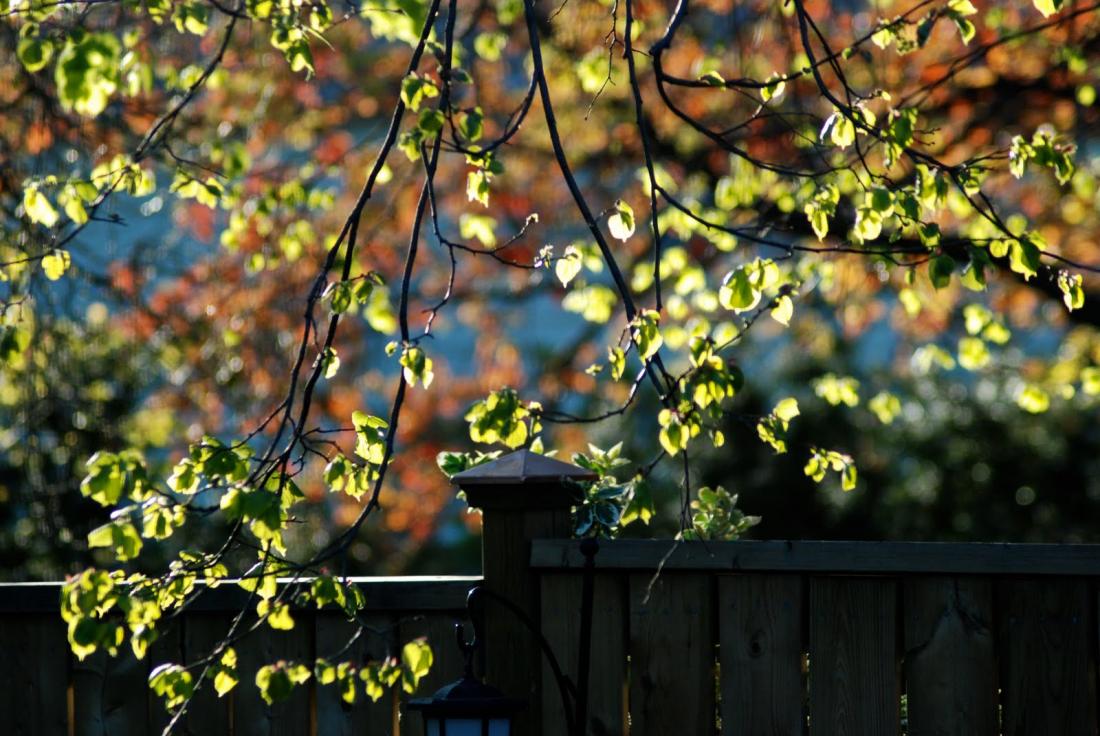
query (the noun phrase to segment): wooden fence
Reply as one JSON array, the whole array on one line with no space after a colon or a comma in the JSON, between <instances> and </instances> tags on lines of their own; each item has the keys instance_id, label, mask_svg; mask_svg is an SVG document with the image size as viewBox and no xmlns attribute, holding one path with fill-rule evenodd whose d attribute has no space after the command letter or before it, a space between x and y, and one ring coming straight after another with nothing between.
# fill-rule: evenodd
<instances>
[{"instance_id":1,"label":"wooden fence","mask_svg":"<svg viewBox=\"0 0 1100 736\"><path fill-rule=\"evenodd\" d=\"M902 732L913 736L1090 736L1097 733L1097 578L1100 574L1100 550L1091 546L809 542L674 543L663 541L620 541L602 544L596 563L589 733L641 736L718 733L733 736L896 736ZM549 539L532 544L531 567L540 573L543 628L556 651L575 651L576 622L558 613L579 606L583 559L576 542ZM564 733L552 692L543 692L548 733ZM576 655L567 658L566 671L575 671Z\"/></svg>"},{"instance_id":2,"label":"wooden fence","mask_svg":"<svg viewBox=\"0 0 1100 736\"><path fill-rule=\"evenodd\" d=\"M160 700L147 689L149 670L163 662L190 662L209 653L229 628L232 617L241 611L246 596L238 587L229 584L206 592L151 648L145 660L137 661L127 648L122 656L112 659L98 652L81 662L71 656L58 610L60 584L0 584L0 734L7 736L140 736L160 733L169 720ZM333 656L346 644L355 628L340 613L303 608L294 612L296 624L292 631L276 631L264 626L237 647L243 682L224 699L209 691L197 695L177 733L199 736L306 736L313 733L337 736L389 736L398 732L398 693L396 689L375 704L361 694L353 708L344 705L335 687L317 686L311 682L297 689L289 700L267 707L250 677L260 665L283 659L310 663L318 656ZM420 636L428 636L436 653L435 665L420 690L428 693L461 675L463 665L453 642L453 624L464 617L466 592L481 578L457 577L449 578L356 578L368 601L364 617L370 629L344 657L371 660L399 653L396 643ZM404 733L417 734L422 728L411 714L402 725Z\"/></svg>"},{"instance_id":3,"label":"wooden fence","mask_svg":"<svg viewBox=\"0 0 1100 736\"><path fill-rule=\"evenodd\" d=\"M1097 582L1100 578L1100 546L815 542L694 542L603 541L595 558L588 734L592 736L899 736L1093 736L1097 735ZM360 579L373 629L349 655L369 660L395 652L396 642L427 635L437 662L418 696L458 677L462 668L453 637L453 623L463 616L466 591L479 582L513 602L539 625L569 676L576 682L584 559L578 542L568 539L571 486L562 479L582 475L578 469L520 452L458 477L471 503L483 510L483 577ZM244 600L236 585L209 590L152 649L145 662L97 655L79 663L70 656L57 612L59 584L0 585L0 735L126 736L159 733L167 719L145 686L149 669L162 661L189 662L211 650ZM247 675L226 699L205 692L193 703L182 732L202 736L240 735L335 736L412 736L423 732L413 715L399 714L400 693L345 708L333 687L304 686L288 701L268 708ZM561 701L542 654L512 613L487 605L485 666L488 682L531 703L517 723L518 736L567 736ZM278 659L305 661L332 655L346 643L350 626L339 614L301 610L291 632L261 631L237 647L243 673Z\"/></svg>"}]
</instances>

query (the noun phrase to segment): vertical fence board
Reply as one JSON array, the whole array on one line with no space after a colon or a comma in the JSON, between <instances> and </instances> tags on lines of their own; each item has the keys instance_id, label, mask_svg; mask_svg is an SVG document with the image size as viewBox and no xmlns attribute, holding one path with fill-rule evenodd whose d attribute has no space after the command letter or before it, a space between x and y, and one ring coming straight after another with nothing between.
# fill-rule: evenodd
<instances>
[{"instance_id":1,"label":"vertical fence board","mask_svg":"<svg viewBox=\"0 0 1100 736\"><path fill-rule=\"evenodd\" d=\"M384 614L366 614L359 617L366 628L349 648L344 649L358 629L358 623L347 620L342 613L325 611L318 614L316 621L317 655L335 663L350 661L361 667L368 662L381 660L388 656L396 656L397 625L394 617ZM396 692L391 688L375 703L366 696L364 687L360 681L355 703L349 706L342 699L336 685L318 686L316 696L316 732L320 736L393 736L397 733Z\"/></svg>"},{"instance_id":2,"label":"vertical fence board","mask_svg":"<svg viewBox=\"0 0 1100 736\"><path fill-rule=\"evenodd\" d=\"M159 665L167 663L178 664L185 664L181 626L180 620L162 622L158 630L158 637L148 649L147 659L150 672ZM148 724L147 733L153 736L159 736L170 723L172 715L165 707L163 699L147 687L148 709ZM181 730L177 724L177 732Z\"/></svg>"},{"instance_id":3,"label":"vertical fence board","mask_svg":"<svg viewBox=\"0 0 1100 736\"><path fill-rule=\"evenodd\" d=\"M920 577L906 580L903 593L905 657L904 662L908 709L908 736L995 736L998 731L994 644L992 586L988 579L972 577Z\"/></svg>"},{"instance_id":4,"label":"vertical fence board","mask_svg":"<svg viewBox=\"0 0 1100 736\"><path fill-rule=\"evenodd\" d=\"M671 734L715 734L715 670L711 577L701 573L666 572L658 576L650 587L652 575L632 575L630 581L630 736L667 736Z\"/></svg>"},{"instance_id":5,"label":"vertical fence board","mask_svg":"<svg viewBox=\"0 0 1100 736\"><path fill-rule=\"evenodd\" d=\"M67 696L69 651L64 624L57 615L21 615L5 617L0 627L0 721L5 733L15 736L59 736L68 732L67 715Z\"/></svg>"},{"instance_id":6,"label":"vertical fence board","mask_svg":"<svg viewBox=\"0 0 1100 736\"><path fill-rule=\"evenodd\" d=\"M809 648L810 732L813 736L896 736L899 732L899 694L895 634L896 583L892 580L848 577L815 578L810 580L810 644Z\"/></svg>"},{"instance_id":7,"label":"vertical fence board","mask_svg":"<svg viewBox=\"0 0 1100 736\"><path fill-rule=\"evenodd\" d=\"M804 730L804 710L805 688L802 671L803 647L802 605L803 583L798 575L734 575L718 577L718 608L721 715L722 733L731 736L801 736Z\"/></svg>"},{"instance_id":8,"label":"vertical fence board","mask_svg":"<svg viewBox=\"0 0 1100 736\"><path fill-rule=\"evenodd\" d=\"M1088 581L1079 579L1051 579L1047 580L1003 580L998 587L998 605L1000 618L999 643L1001 650L1001 683L1003 703L1003 735L1008 736L1036 736L1054 734L1061 736L1091 736L1096 733L1096 704L1093 683L1095 656L1092 650L1094 619Z\"/></svg>"},{"instance_id":9,"label":"vertical fence board","mask_svg":"<svg viewBox=\"0 0 1100 736\"><path fill-rule=\"evenodd\" d=\"M626 691L627 619L625 613L625 592L621 577L610 574L596 573L593 582L592 627L589 672L587 734L594 736L623 736L626 732ZM578 683L578 672L583 576L579 574L547 574L542 577L541 588L543 634L555 653L564 672L574 683ZM548 736L559 736L568 732L560 693L548 664L544 663L542 676L544 733Z\"/></svg>"},{"instance_id":10,"label":"vertical fence board","mask_svg":"<svg viewBox=\"0 0 1100 736\"><path fill-rule=\"evenodd\" d=\"M209 681L196 693L185 715L186 732L197 736L203 734L231 734L231 707L234 700L242 690L250 685L247 674L240 670L240 680L236 688L220 699ZM189 665L210 655L227 634L231 626L232 618L226 614L202 613L188 613L184 619L182 635L184 660ZM200 672L195 671L196 678Z\"/></svg>"},{"instance_id":11,"label":"vertical fence board","mask_svg":"<svg viewBox=\"0 0 1100 736\"><path fill-rule=\"evenodd\" d=\"M120 646L118 657L110 657L100 650L73 664L74 714L74 733L78 736L128 736L145 733L148 719L148 660L136 660L127 640Z\"/></svg>"},{"instance_id":12,"label":"vertical fence board","mask_svg":"<svg viewBox=\"0 0 1100 736\"><path fill-rule=\"evenodd\" d=\"M233 733L237 736L302 736L310 733L315 683L312 677L307 683L296 687L287 699L269 706L262 698L255 681L255 674L260 667L281 661L305 664L312 669L315 660L313 612L308 611L294 612L295 626L291 631L276 631L264 623L236 646L241 680L236 688L232 706ZM246 620L244 625L251 625L252 620Z\"/></svg>"},{"instance_id":13,"label":"vertical fence board","mask_svg":"<svg viewBox=\"0 0 1100 736\"><path fill-rule=\"evenodd\" d=\"M464 658L456 643L455 624L462 620L466 637L472 637L472 630L467 622L461 619L461 613L440 612L425 614L402 620L399 625L401 644L422 637L426 639L432 651L433 663L429 674L422 678L415 693L411 694L401 693L400 733L407 736L421 736L424 732L423 720L419 714L408 711L403 704L409 699L429 697L438 689L461 678L464 673Z\"/></svg>"}]
</instances>

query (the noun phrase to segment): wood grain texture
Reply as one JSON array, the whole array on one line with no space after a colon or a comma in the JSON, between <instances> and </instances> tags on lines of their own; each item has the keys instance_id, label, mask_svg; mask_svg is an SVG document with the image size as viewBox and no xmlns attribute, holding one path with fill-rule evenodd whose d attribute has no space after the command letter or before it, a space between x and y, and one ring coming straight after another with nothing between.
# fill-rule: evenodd
<instances>
[{"instance_id":1,"label":"wood grain texture","mask_svg":"<svg viewBox=\"0 0 1100 736\"><path fill-rule=\"evenodd\" d=\"M68 733L67 689L69 676L69 651L65 627L60 618L25 614L5 618L0 624L0 725L5 733L15 736L61 736Z\"/></svg>"},{"instance_id":2,"label":"wood grain texture","mask_svg":"<svg viewBox=\"0 0 1100 736\"><path fill-rule=\"evenodd\" d=\"M998 728L992 585L988 579L968 577L920 577L906 580L903 588L904 664L908 709L908 736L997 736Z\"/></svg>"},{"instance_id":3,"label":"wood grain texture","mask_svg":"<svg viewBox=\"0 0 1100 736\"><path fill-rule=\"evenodd\" d=\"M997 592L1003 716L1002 731L1005 736L1038 736L1043 733L1063 736L1091 736L1097 733L1095 679L1095 603L1088 581L1079 579L1058 580L1007 580L999 582Z\"/></svg>"},{"instance_id":4,"label":"wood grain texture","mask_svg":"<svg viewBox=\"0 0 1100 736\"><path fill-rule=\"evenodd\" d=\"M586 734L593 736L623 736L627 733L626 702L627 622L626 591L623 578L610 574L595 573L593 584L592 629L590 647L588 720ZM578 671L583 577L578 574L549 574L542 577L542 632L555 653L564 672L575 683L579 683ZM561 697L548 664L543 662L542 696L544 732L547 736L565 736L568 732Z\"/></svg>"},{"instance_id":5,"label":"wood grain texture","mask_svg":"<svg viewBox=\"0 0 1100 736\"><path fill-rule=\"evenodd\" d=\"M245 674L240 672L241 680L235 689L220 699L209 681L197 692L185 715L186 733L196 736L203 734L231 734L231 715L232 705L241 690L252 685ZM183 625L183 645L185 660L189 665L208 656L229 632L232 617L228 614L193 613L186 616Z\"/></svg>"},{"instance_id":6,"label":"wood grain texture","mask_svg":"<svg viewBox=\"0 0 1100 736\"><path fill-rule=\"evenodd\" d=\"M422 678L415 693L409 694L401 692L400 732L405 736L420 736L425 732L421 715L406 709L405 704L409 699L431 697L434 692L445 685L460 679L464 673L464 658L456 643L454 624L464 622L464 634L471 638L472 632L469 623L463 619L463 612L434 612L401 619L398 625L401 644L423 637L432 649L433 664L429 674Z\"/></svg>"},{"instance_id":7,"label":"wood grain texture","mask_svg":"<svg viewBox=\"0 0 1100 736\"><path fill-rule=\"evenodd\" d=\"M899 687L895 637L896 585L892 580L874 578L816 577L810 580L809 613L810 635L809 652L810 730L811 736L897 736L900 730Z\"/></svg>"},{"instance_id":8,"label":"wood grain texture","mask_svg":"<svg viewBox=\"0 0 1100 736\"><path fill-rule=\"evenodd\" d=\"M654 571L661 565L668 570L854 573L892 574L896 573L1085 576L1100 576L1100 545L904 542L796 541L674 542L667 540L629 540L613 540L602 545L595 561L599 568ZM541 539L532 543L530 565L539 569L582 568L585 562L577 540Z\"/></svg>"},{"instance_id":9,"label":"wood grain texture","mask_svg":"<svg viewBox=\"0 0 1100 736\"><path fill-rule=\"evenodd\" d=\"M731 736L800 736L804 732L806 687L803 675L803 581L798 575L727 575L718 577L718 610L721 712L722 733Z\"/></svg>"},{"instance_id":10,"label":"wood grain texture","mask_svg":"<svg viewBox=\"0 0 1100 736\"><path fill-rule=\"evenodd\" d=\"M348 621L340 612L321 612L316 620L317 654L333 662L350 661L360 666L368 662L382 660L390 656L400 656L397 646L398 632L396 618L388 614L367 614L360 619L366 628L349 649L345 647L360 627L357 623ZM350 706L343 701L335 685L317 687L316 696L316 733L325 736L393 736L397 733L397 703L394 689L389 690L376 702L366 696L364 686L360 683L355 703Z\"/></svg>"},{"instance_id":11,"label":"wood grain texture","mask_svg":"<svg viewBox=\"0 0 1100 736\"><path fill-rule=\"evenodd\" d=\"M177 620L162 622L158 629L158 637L149 648L147 654L148 667L150 672L161 664L185 664L182 630L181 622ZM160 736L171 721L172 715L165 707L163 699L147 687L148 709L148 719L147 733L151 736Z\"/></svg>"},{"instance_id":12,"label":"wood grain texture","mask_svg":"<svg viewBox=\"0 0 1100 736\"><path fill-rule=\"evenodd\" d=\"M117 657L110 657L100 650L73 664L74 736L129 736L146 733L149 707L148 690L148 660L137 661L127 641Z\"/></svg>"},{"instance_id":13,"label":"wood grain texture","mask_svg":"<svg viewBox=\"0 0 1100 736\"><path fill-rule=\"evenodd\" d=\"M663 572L651 585L651 575L633 575L630 580L630 680L629 703L632 736L706 735L716 733L715 686L715 640L713 622L712 578L704 574Z\"/></svg>"},{"instance_id":14,"label":"wood grain texture","mask_svg":"<svg viewBox=\"0 0 1100 736\"><path fill-rule=\"evenodd\" d=\"M295 628L289 631L276 631L264 623L237 646L240 681L234 692L232 707L233 735L238 736L301 736L309 733L315 685L312 677L307 684L297 686L286 700L269 705L263 700L255 681L255 674L260 667L279 662L302 663L312 667L315 657L313 616L303 612L295 615Z\"/></svg>"}]
</instances>

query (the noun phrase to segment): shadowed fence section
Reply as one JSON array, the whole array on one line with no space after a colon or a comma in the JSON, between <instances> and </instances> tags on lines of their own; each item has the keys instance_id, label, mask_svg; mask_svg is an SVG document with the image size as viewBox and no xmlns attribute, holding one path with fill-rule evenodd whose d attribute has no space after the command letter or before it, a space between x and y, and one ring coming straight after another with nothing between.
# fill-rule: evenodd
<instances>
[{"instance_id":1,"label":"shadowed fence section","mask_svg":"<svg viewBox=\"0 0 1100 736\"><path fill-rule=\"evenodd\" d=\"M603 543L596 557L592 694L588 734L720 734L734 736L996 736L1091 736L1097 734L1097 580L1100 575L1100 548L1082 545L784 542L682 543L626 540ZM532 570L541 575L543 629L556 649L575 649L575 624L560 612L579 609L584 559L576 541L538 540L531 547ZM565 657L565 670L574 672L576 658ZM556 694L544 691L546 711Z\"/></svg>"},{"instance_id":2,"label":"shadowed fence section","mask_svg":"<svg viewBox=\"0 0 1100 736\"><path fill-rule=\"evenodd\" d=\"M405 696L394 689L373 703L361 692L351 708L342 701L335 686L317 686L312 680L283 702L268 707L251 680L257 667L283 659L311 664L319 656L364 661L400 655L400 642L426 635L433 646L436 664L421 683L421 695L461 676L462 662L454 642L453 624L465 617L465 596L482 579L470 577L354 578L368 602L361 618L369 629L348 648L356 627L339 612L304 608L294 610L295 626L291 631L275 631L265 625L237 646L242 683L223 699L207 688L196 696L178 732L200 736L305 736L312 733L339 736L392 736L400 731L414 734L423 730L414 713L398 724L398 701ZM71 656L59 612L60 584L0 584L0 733L9 736L139 736L161 733L169 717L147 685L148 673L162 662L189 663L208 654L228 631L233 617L240 612L248 594L229 582L207 592L166 628L142 662L135 659L127 646L116 659L99 652L80 662Z\"/></svg>"}]
</instances>

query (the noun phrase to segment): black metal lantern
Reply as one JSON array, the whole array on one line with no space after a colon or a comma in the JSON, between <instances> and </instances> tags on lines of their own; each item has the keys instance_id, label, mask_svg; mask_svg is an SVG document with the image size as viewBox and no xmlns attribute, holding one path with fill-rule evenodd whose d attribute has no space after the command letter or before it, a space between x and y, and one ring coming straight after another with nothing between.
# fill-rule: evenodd
<instances>
[{"instance_id":1,"label":"black metal lantern","mask_svg":"<svg viewBox=\"0 0 1100 736\"><path fill-rule=\"evenodd\" d=\"M526 706L526 702L520 699L508 697L495 688L481 682L468 672L462 679L441 688L430 698L413 700L408 703L408 709L422 713L425 726L425 736L512 736L513 716Z\"/></svg>"}]
</instances>

